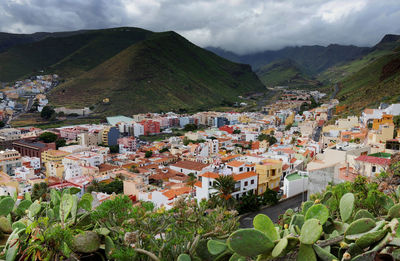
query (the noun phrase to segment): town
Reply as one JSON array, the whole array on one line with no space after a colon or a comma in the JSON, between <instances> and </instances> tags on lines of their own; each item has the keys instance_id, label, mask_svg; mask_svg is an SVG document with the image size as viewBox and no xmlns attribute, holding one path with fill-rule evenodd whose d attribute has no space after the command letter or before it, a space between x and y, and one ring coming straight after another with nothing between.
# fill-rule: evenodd
<instances>
[{"instance_id":1,"label":"town","mask_svg":"<svg viewBox=\"0 0 400 261\"><path fill-rule=\"evenodd\" d=\"M27 112L36 111L41 112L42 110L48 103L46 95L50 90L58 85L58 74L52 75L36 75L24 80L18 81L12 84L7 84L3 83L0 92L0 120L3 124L3 126L11 122L11 120L16 118L23 113Z\"/></svg>"},{"instance_id":2,"label":"town","mask_svg":"<svg viewBox=\"0 0 400 261\"><path fill-rule=\"evenodd\" d=\"M79 189L79 196L89 192L101 203L116 194L122 193L130 197L133 203L141 201L151 201L155 207L169 209L182 196L194 197L199 201L213 199L224 176L232 181L231 199L237 200L250 195L261 196L270 191L275 191L278 198L287 199L302 194L308 195L324 191L327 185L354 180L359 174L371 179L389 167L391 155L400 150L400 136L396 132L399 122L400 104L381 104L380 109L365 109L361 116L348 116L334 120L333 116L343 110L336 99L327 99L325 94L317 91L283 90L279 100L262 108L261 112L199 112L194 114L154 113L107 117L107 124L87 124L62 127L44 130L32 127L0 129L0 154L1 178L0 195L16 195L22 200L26 192L35 193L43 187L59 190L72 187Z\"/></svg>"}]
</instances>

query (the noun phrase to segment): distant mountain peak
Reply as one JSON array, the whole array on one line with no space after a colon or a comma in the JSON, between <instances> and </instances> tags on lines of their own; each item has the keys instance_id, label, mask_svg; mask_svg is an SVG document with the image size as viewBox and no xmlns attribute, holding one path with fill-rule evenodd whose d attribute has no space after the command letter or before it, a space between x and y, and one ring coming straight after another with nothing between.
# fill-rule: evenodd
<instances>
[{"instance_id":1,"label":"distant mountain peak","mask_svg":"<svg viewBox=\"0 0 400 261\"><path fill-rule=\"evenodd\" d=\"M400 40L400 35L390 34L386 34L381 40L378 44L382 43L395 42L399 40Z\"/></svg>"}]
</instances>

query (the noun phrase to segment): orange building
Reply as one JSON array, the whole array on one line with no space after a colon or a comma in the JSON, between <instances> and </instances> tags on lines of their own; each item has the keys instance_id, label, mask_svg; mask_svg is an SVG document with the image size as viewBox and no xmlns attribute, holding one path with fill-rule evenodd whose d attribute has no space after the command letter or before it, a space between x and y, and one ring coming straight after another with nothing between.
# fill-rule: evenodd
<instances>
[{"instance_id":1,"label":"orange building","mask_svg":"<svg viewBox=\"0 0 400 261\"><path fill-rule=\"evenodd\" d=\"M375 130L379 130L381 125L387 124L389 125L393 125L393 115L392 115L387 114L383 115L381 119L375 119L373 120L373 124L372 129Z\"/></svg>"}]
</instances>

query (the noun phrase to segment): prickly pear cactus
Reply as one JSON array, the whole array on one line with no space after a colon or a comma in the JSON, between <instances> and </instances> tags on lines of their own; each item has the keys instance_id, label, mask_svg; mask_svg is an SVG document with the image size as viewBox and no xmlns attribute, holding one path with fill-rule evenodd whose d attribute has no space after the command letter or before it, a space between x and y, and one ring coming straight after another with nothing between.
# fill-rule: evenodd
<instances>
[{"instance_id":1,"label":"prickly pear cactus","mask_svg":"<svg viewBox=\"0 0 400 261\"><path fill-rule=\"evenodd\" d=\"M11 197L4 197L0 202L0 216L7 216L13 210L15 202L14 201Z\"/></svg>"},{"instance_id":2,"label":"prickly pear cactus","mask_svg":"<svg viewBox=\"0 0 400 261\"><path fill-rule=\"evenodd\" d=\"M0 230L5 233L9 234L13 232L12 226L8 218L4 217L5 216L0 216Z\"/></svg>"},{"instance_id":3,"label":"prickly pear cactus","mask_svg":"<svg viewBox=\"0 0 400 261\"><path fill-rule=\"evenodd\" d=\"M351 216L353 212L354 208L354 204L355 198L353 194L351 193L347 193L341 198L339 207L340 209L340 213L342 221L346 222Z\"/></svg>"},{"instance_id":4,"label":"prickly pear cactus","mask_svg":"<svg viewBox=\"0 0 400 261\"><path fill-rule=\"evenodd\" d=\"M288 210L282 215L279 224L274 224L266 215L257 215L253 221L254 229L241 229L231 234L227 241L228 249L232 251L232 260L239 260L235 257L245 257L249 260L286 260L308 261L327 260L331 261L336 260L366 261L383 260L400 260L400 229L399 225L400 215L400 204L392 204L391 200L387 205L391 206L384 216L377 216L365 209L356 209L355 195L351 193L344 194L341 198L337 198L331 193L324 193L322 202L318 200L314 202L308 201L303 204L300 212L296 213L292 210ZM214 249L220 248L216 253L225 249L223 242L214 242L210 241L209 246L215 244ZM331 209L326 204L337 207Z\"/></svg>"},{"instance_id":5,"label":"prickly pear cactus","mask_svg":"<svg viewBox=\"0 0 400 261\"><path fill-rule=\"evenodd\" d=\"M99 249L100 245L100 238L96 232L90 231L85 231L82 233L78 234L73 237L72 246L73 250L77 252L86 253L90 253L94 252Z\"/></svg>"},{"instance_id":6,"label":"prickly pear cactus","mask_svg":"<svg viewBox=\"0 0 400 261\"><path fill-rule=\"evenodd\" d=\"M236 253L242 256L251 257L256 256L260 254L265 254L271 252L274 246L273 241L269 238L262 232L258 230L254 229L239 229L230 235L227 241L229 248Z\"/></svg>"}]
</instances>

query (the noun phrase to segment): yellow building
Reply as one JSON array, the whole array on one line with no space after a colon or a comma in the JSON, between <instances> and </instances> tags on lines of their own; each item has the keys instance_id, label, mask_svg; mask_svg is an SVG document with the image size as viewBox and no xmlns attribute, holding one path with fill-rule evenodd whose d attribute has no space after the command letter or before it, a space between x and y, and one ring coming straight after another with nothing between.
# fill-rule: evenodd
<instances>
[{"instance_id":1,"label":"yellow building","mask_svg":"<svg viewBox=\"0 0 400 261\"><path fill-rule=\"evenodd\" d=\"M286 118L285 123L285 125L289 125L294 123L294 118L295 116L293 112Z\"/></svg>"},{"instance_id":2,"label":"yellow building","mask_svg":"<svg viewBox=\"0 0 400 261\"><path fill-rule=\"evenodd\" d=\"M274 190L279 190L280 186L280 181L282 174L282 162L279 160L265 159L267 160L263 160L260 164L257 164L255 169L258 176L258 183L257 194L259 195L263 194L266 190L268 188Z\"/></svg>"},{"instance_id":3,"label":"yellow building","mask_svg":"<svg viewBox=\"0 0 400 261\"><path fill-rule=\"evenodd\" d=\"M41 156L42 160L42 164L45 166L46 170L46 176L49 177L51 176L56 177L62 178L63 177L64 167L62 163L62 161L66 156L70 154L70 153L64 151L56 150L48 150L43 152Z\"/></svg>"},{"instance_id":4,"label":"yellow building","mask_svg":"<svg viewBox=\"0 0 400 261\"><path fill-rule=\"evenodd\" d=\"M267 135L273 135L274 132L275 134L275 128L268 128L270 129L265 129L260 132Z\"/></svg>"},{"instance_id":5,"label":"yellow building","mask_svg":"<svg viewBox=\"0 0 400 261\"><path fill-rule=\"evenodd\" d=\"M373 130L368 133L368 144L373 144L386 142L388 140L393 139L394 133L394 124L387 123L385 124L380 124L378 130Z\"/></svg>"},{"instance_id":6,"label":"yellow building","mask_svg":"<svg viewBox=\"0 0 400 261\"><path fill-rule=\"evenodd\" d=\"M253 120L252 119L248 117L243 115L244 116L240 116L238 120L239 120L240 123L249 123Z\"/></svg>"},{"instance_id":7,"label":"yellow building","mask_svg":"<svg viewBox=\"0 0 400 261\"><path fill-rule=\"evenodd\" d=\"M379 130L381 125L390 124L388 125L393 125L393 115L385 114L387 115L383 115L381 119L375 119L373 120L373 124L372 129L375 130Z\"/></svg>"},{"instance_id":8,"label":"yellow building","mask_svg":"<svg viewBox=\"0 0 400 261\"><path fill-rule=\"evenodd\" d=\"M41 156L42 164L46 164L48 162L58 163L61 164L63 159L71 153L59 150L48 150L43 152L42 152Z\"/></svg>"}]
</instances>

